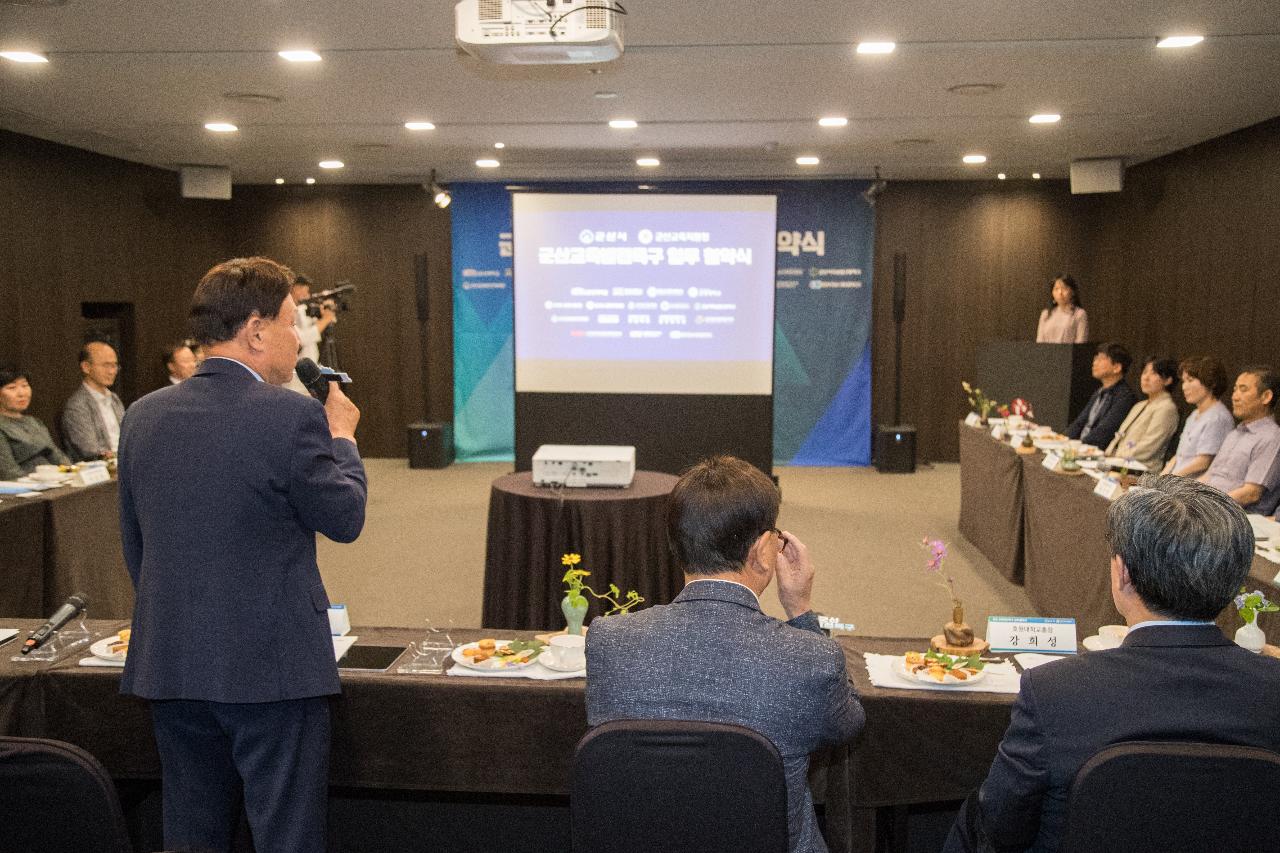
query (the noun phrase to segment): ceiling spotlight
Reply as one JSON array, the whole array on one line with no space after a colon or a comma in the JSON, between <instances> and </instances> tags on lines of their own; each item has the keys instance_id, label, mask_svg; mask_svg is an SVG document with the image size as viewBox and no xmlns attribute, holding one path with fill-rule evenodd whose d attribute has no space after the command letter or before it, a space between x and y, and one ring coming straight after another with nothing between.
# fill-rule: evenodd
<instances>
[{"instance_id":1,"label":"ceiling spotlight","mask_svg":"<svg viewBox=\"0 0 1280 853\"><path fill-rule=\"evenodd\" d=\"M635 161L638 166L645 167L656 167L660 165L660 160L655 157L641 157Z\"/></svg>"},{"instance_id":2,"label":"ceiling spotlight","mask_svg":"<svg viewBox=\"0 0 1280 853\"><path fill-rule=\"evenodd\" d=\"M45 55L39 53L26 51L0 51L0 57L16 63L48 63L49 61Z\"/></svg>"},{"instance_id":3,"label":"ceiling spotlight","mask_svg":"<svg viewBox=\"0 0 1280 853\"><path fill-rule=\"evenodd\" d=\"M634 129L638 127L638 123L634 120L628 119L615 119L608 122L609 127L613 129Z\"/></svg>"},{"instance_id":4,"label":"ceiling spotlight","mask_svg":"<svg viewBox=\"0 0 1280 853\"><path fill-rule=\"evenodd\" d=\"M1031 176L1032 178L1036 180L1040 180L1042 175L1038 172L1033 172Z\"/></svg>"},{"instance_id":5,"label":"ceiling spotlight","mask_svg":"<svg viewBox=\"0 0 1280 853\"><path fill-rule=\"evenodd\" d=\"M282 185L285 183L285 179L282 177L277 177L274 182L278 185Z\"/></svg>"},{"instance_id":6,"label":"ceiling spotlight","mask_svg":"<svg viewBox=\"0 0 1280 853\"><path fill-rule=\"evenodd\" d=\"M809 166L817 165L820 163L820 159L815 156L799 156L795 159L796 165Z\"/></svg>"},{"instance_id":7,"label":"ceiling spotlight","mask_svg":"<svg viewBox=\"0 0 1280 853\"><path fill-rule=\"evenodd\" d=\"M345 164L340 160L332 159L330 160L319 161L318 166L323 169L343 169Z\"/></svg>"},{"instance_id":8,"label":"ceiling spotlight","mask_svg":"<svg viewBox=\"0 0 1280 853\"><path fill-rule=\"evenodd\" d=\"M1163 49L1174 48L1184 48L1196 45L1203 41L1205 37L1198 35L1166 36L1158 41L1156 46Z\"/></svg>"},{"instance_id":9,"label":"ceiling spotlight","mask_svg":"<svg viewBox=\"0 0 1280 853\"><path fill-rule=\"evenodd\" d=\"M896 43L889 41L883 41L881 42L861 42L857 44L856 51L859 54L879 54L881 55L893 53L896 47Z\"/></svg>"},{"instance_id":10,"label":"ceiling spotlight","mask_svg":"<svg viewBox=\"0 0 1280 853\"><path fill-rule=\"evenodd\" d=\"M287 61L303 63L310 62L319 62L323 59L316 51L306 49L279 50L278 55Z\"/></svg>"},{"instance_id":11,"label":"ceiling spotlight","mask_svg":"<svg viewBox=\"0 0 1280 853\"><path fill-rule=\"evenodd\" d=\"M997 178L1000 180L1004 180L1008 179L1006 173L1001 172L997 174Z\"/></svg>"},{"instance_id":12,"label":"ceiling spotlight","mask_svg":"<svg viewBox=\"0 0 1280 853\"><path fill-rule=\"evenodd\" d=\"M1049 114L1035 114L1029 117L1029 122L1033 124L1052 124L1061 121L1061 114Z\"/></svg>"},{"instance_id":13,"label":"ceiling spotlight","mask_svg":"<svg viewBox=\"0 0 1280 853\"><path fill-rule=\"evenodd\" d=\"M610 99L614 99L618 97L618 93L613 91L597 91L592 94L597 99L605 100Z\"/></svg>"},{"instance_id":14,"label":"ceiling spotlight","mask_svg":"<svg viewBox=\"0 0 1280 853\"><path fill-rule=\"evenodd\" d=\"M848 123L848 119L845 117L837 116L821 117L817 123L822 127L845 127Z\"/></svg>"},{"instance_id":15,"label":"ceiling spotlight","mask_svg":"<svg viewBox=\"0 0 1280 853\"><path fill-rule=\"evenodd\" d=\"M496 168L500 166L500 162L495 159L489 159L479 159L475 161L475 166L482 168Z\"/></svg>"},{"instance_id":16,"label":"ceiling spotlight","mask_svg":"<svg viewBox=\"0 0 1280 853\"><path fill-rule=\"evenodd\" d=\"M209 122L204 124L204 128L209 131L217 133L230 133L237 132L238 128L235 124L224 122Z\"/></svg>"},{"instance_id":17,"label":"ceiling spotlight","mask_svg":"<svg viewBox=\"0 0 1280 853\"><path fill-rule=\"evenodd\" d=\"M966 164L983 164L987 162L987 156L982 154L969 154L963 156L962 161Z\"/></svg>"},{"instance_id":18,"label":"ceiling spotlight","mask_svg":"<svg viewBox=\"0 0 1280 853\"><path fill-rule=\"evenodd\" d=\"M307 185L313 185L316 183L316 179L313 177L308 177L304 180Z\"/></svg>"},{"instance_id":19,"label":"ceiling spotlight","mask_svg":"<svg viewBox=\"0 0 1280 853\"><path fill-rule=\"evenodd\" d=\"M495 142L493 147L496 149L503 149L506 147L504 142Z\"/></svg>"},{"instance_id":20,"label":"ceiling spotlight","mask_svg":"<svg viewBox=\"0 0 1280 853\"><path fill-rule=\"evenodd\" d=\"M435 126L432 122L426 121L409 121L404 124L405 128L412 131L419 131L434 130Z\"/></svg>"},{"instance_id":21,"label":"ceiling spotlight","mask_svg":"<svg viewBox=\"0 0 1280 853\"><path fill-rule=\"evenodd\" d=\"M430 173L429 183L426 188L432 195L435 206L441 209L447 208L450 204L452 200L451 192L437 182L437 175L434 169Z\"/></svg>"},{"instance_id":22,"label":"ceiling spotlight","mask_svg":"<svg viewBox=\"0 0 1280 853\"><path fill-rule=\"evenodd\" d=\"M643 190L649 190L653 189L653 186L648 184L639 184L636 189Z\"/></svg>"}]
</instances>

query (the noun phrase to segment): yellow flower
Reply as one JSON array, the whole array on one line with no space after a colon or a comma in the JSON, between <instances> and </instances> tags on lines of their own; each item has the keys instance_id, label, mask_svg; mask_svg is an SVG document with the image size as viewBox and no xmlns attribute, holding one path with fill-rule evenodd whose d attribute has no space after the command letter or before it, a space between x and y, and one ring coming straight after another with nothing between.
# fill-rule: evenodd
<instances>
[{"instance_id":1,"label":"yellow flower","mask_svg":"<svg viewBox=\"0 0 1280 853\"><path fill-rule=\"evenodd\" d=\"M574 553L564 554L562 558L562 564L566 566L573 566L579 564L581 561L581 555Z\"/></svg>"}]
</instances>

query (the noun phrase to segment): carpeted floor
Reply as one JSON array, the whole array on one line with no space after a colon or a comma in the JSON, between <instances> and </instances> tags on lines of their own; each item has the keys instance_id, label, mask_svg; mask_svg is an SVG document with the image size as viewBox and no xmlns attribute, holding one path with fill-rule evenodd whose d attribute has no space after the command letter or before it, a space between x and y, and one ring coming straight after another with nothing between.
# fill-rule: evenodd
<instances>
[{"instance_id":1,"label":"carpeted floor","mask_svg":"<svg viewBox=\"0 0 1280 853\"><path fill-rule=\"evenodd\" d=\"M799 536L809 547L818 569L814 598L815 608L857 625L855 634L932 637L950 617L949 594L924 569L927 555L920 542L926 536L944 539L951 548L946 565L966 606L966 618L982 634L988 614L1021 615L1034 613L1022 589L1004 580L987 560L960 538L957 528L959 500L959 468L943 463L910 475L882 475L871 469L831 468L777 468L784 498L779 526ZM370 493L365 530L356 543L340 546L320 537L319 562L332 601L347 603L354 624L402 626L441 625L476 626L480 621L489 483L512 469L510 464L455 464L444 470L410 470L402 459L367 459ZM771 589L765 596L766 611L778 616L782 612Z\"/></svg>"}]
</instances>

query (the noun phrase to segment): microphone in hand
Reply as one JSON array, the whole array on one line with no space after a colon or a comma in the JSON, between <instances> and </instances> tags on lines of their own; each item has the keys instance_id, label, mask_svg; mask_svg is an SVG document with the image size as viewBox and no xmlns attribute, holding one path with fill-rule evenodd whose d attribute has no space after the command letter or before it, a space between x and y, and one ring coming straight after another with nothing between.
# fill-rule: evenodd
<instances>
[{"instance_id":1,"label":"microphone in hand","mask_svg":"<svg viewBox=\"0 0 1280 853\"><path fill-rule=\"evenodd\" d=\"M295 367L296 374L311 395L324 404L328 397L330 382L336 382L342 384L350 384L350 379L348 375L317 364L309 358L304 357L298 360Z\"/></svg>"}]
</instances>

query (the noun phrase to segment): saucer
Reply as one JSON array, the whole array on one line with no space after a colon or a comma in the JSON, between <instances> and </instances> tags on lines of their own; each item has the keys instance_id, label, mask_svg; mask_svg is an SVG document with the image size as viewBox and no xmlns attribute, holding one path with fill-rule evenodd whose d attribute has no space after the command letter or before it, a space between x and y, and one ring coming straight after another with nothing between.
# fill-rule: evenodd
<instances>
[{"instance_id":1,"label":"saucer","mask_svg":"<svg viewBox=\"0 0 1280 853\"><path fill-rule=\"evenodd\" d=\"M578 672L585 672L585 662L582 666L568 667L561 666L559 663L554 663L548 655L544 653L538 657L538 663L550 670L563 673Z\"/></svg>"}]
</instances>

